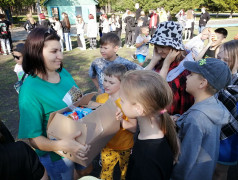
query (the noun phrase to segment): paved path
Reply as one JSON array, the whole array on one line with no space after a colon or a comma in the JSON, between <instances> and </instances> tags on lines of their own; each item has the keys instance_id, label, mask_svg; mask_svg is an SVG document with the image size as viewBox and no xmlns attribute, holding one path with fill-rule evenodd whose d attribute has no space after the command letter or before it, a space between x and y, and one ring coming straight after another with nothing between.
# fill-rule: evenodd
<instances>
[{"instance_id":1,"label":"paved path","mask_svg":"<svg viewBox=\"0 0 238 180\"><path fill-rule=\"evenodd\" d=\"M238 18L232 18L234 19L226 18L228 19L216 20L211 20L208 22L207 27L225 27L234 26L238 26ZM13 41L17 41L26 40L28 34L24 29L23 27L16 27L18 28L14 28L12 32L12 37ZM76 36L76 27L77 26L73 25L71 27L71 32L72 36ZM195 24L195 28L198 28L198 21L196 21Z\"/></svg>"}]
</instances>

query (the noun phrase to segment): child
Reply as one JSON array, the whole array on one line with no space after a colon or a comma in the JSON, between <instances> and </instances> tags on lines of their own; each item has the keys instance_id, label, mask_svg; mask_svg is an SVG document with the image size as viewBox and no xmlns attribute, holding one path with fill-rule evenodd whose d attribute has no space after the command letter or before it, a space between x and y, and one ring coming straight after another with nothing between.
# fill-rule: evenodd
<instances>
[{"instance_id":1,"label":"child","mask_svg":"<svg viewBox=\"0 0 238 180\"><path fill-rule=\"evenodd\" d=\"M54 17L55 22L53 24L53 29L58 33L56 34L60 37L61 51L62 53L64 51L64 47L63 44L64 38L62 26L61 22L60 22L58 17Z\"/></svg>"},{"instance_id":2,"label":"child","mask_svg":"<svg viewBox=\"0 0 238 180\"><path fill-rule=\"evenodd\" d=\"M204 28L206 29L203 29L202 33L199 34L190 40L185 44L185 49L192 51L193 54L195 58L197 57L202 50L204 46L204 41L208 39L209 37L209 28Z\"/></svg>"},{"instance_id":3,"label":"child","mask_svg":"<svg viewBox=\"0 0 238 180\"><path fill-rule=\"evenodd\" d=\"M24 44L22 43L18 43L20 44L17 44L15 49L13 49L13 57L16 63L14 70L14 72L16 72L18 79L18 81L21 80L24 74L24 72L22 66L23 56Z\"/></svg>"},{"instance_id":4,"label":"child","mask_svg":"<svg viewBox=\"0 0 238 180\"><path fill-rule=\"evenodd\" d=\"M238 40L233 40L223 44L220 48L219 52L217 56L218 58L227 63L231 71L232 75L232 79L231 84L225 89L220 90L217 95L219 100L223 103L231 114L231 119L228 124L223 125L221 132L220 141L219 156L215 171L213 177L214 180L219 179L227 179L227 174L228 170L231 165L236 165L238 160L238 112L237 108L238 96L238 55L237 57L238 51Z\"/></svg>"},{"instance_id":5,"label":"child","mask_svg":"<svg viewBox=\"0 0 238 180\"><path fill-rule=\"evenodd\" d=\"M128 60L121 57L116 54L119 48L120 44L120 40L118 36L114 33L110 32L111 33L104 34L101 38L99 44L100 42L100 52L102 56L101 58L98 58L93 61L90 67L89 71L89 75L92 79L99 92L103 93L104 92L103 83L103 78L104 80L103 74L103 70L108 66L111 64L122 64L126 66L128 70L137 69L142 69L142 67Z\"/></svg>"},{"instance_id":6,"label":"child","mask_svg":"<svg viewBox=\"0 0 238 180\"><path fill-rule=\"evenodd\" d=\"M134 146L130 157L126 179L131 180L155 180L162 179L169 180L172 170L174 161L176 161L179 151L179 147L175 129L172 121L165 108L172 103L173 96L171 89L166 81L156 72L145 70L136 70L126 73L121 83L120 90L121 105L123 113L129 118L137 118L140 131Z\"/></svg>"},{"instance_id":7,"label":"child","mask_svg":"<svg viewBox=\"0 0 238 180\"><path fill-rule=\"evenodd\" d=\"M149 34L149 28L146 26L142 27L141 28L141 34L137 37L136 42L136 55L140 65L143 66L144 63L147 55L148 55L149 51L149 45L148 41L149 42L151 38Z\"/></svg>"},{"instance_id":8,"label":"child","mask_svg":"<svg viewBox=\"0 0 238 180\"><path fill-rule=\"evenodd\" d=\"M194 18L192 10L188 10L186 13L185 27L183 28L185 28L184 31L184 41L186 41L190 39L191 35L192 23L194 22Z\"/></svg>"},{"instance_id":9,"label":"child","mask_svg":"<svg viewBox=\"0 0 238 180\"><path fill-rule=\"evenodd\" d=\"M137 20L137 24L135 28L135 34L134 39L136 40L139 35L141 32L141 27L143 26L143 22L142 18L140 18Z\"/></svg>"},{"instance_id":10,"label":"child","mask_svg":"<svg viewBox=\"0 0 238 180\"><path fill-rule=\"evenodd\" d=\"M90 50L95 49L96 49L97 45L96 36L97 38L97 25L93 15L91 14L90 13L88 17L89 19L87 27L87 36L89 40L90 46Z\"/></svg>"},{"instance_id":11,"label":"child","mask_svg":"<svg viewBox=\"0 0 238 180\"><path fill-rule=\"evenodd\" d=\"M135 38L134 40L135 34L135 27L136 23L135 16L133 12L129 11L128 14L129 15L125 18L124 22L125 20L126 26L126 35L125 39L126 47L134 48L134 44Z\"/></svg>"},{"instance_id":12,"label":"child","mask_svg":"<svg viewBox=\"0 0 238 180\"><path fill-rule=\"evenodd\" d=\"M149 64L144 69L150 70L154 70L159 73L163 77L166 79L172 89L173 93L173 103L168 109L169 114L173 115L176 114L182 114L189 109L192 105L194 101L193 96L186 92L186 76L190 73L183 66L183 62L188 60L193 61L192 53L187 54L187 52L184 47L182 40L182 26L179 24L172 21L168 21L159 24L155 33L150 41L151 44L154 44L154 49L152 58Z\"/></svg>"},{"instance_id":13,"label":"child","mask_svg":"<svg viewBox=\"0 0 238 180\"><path fill-rule=\"evenodd\" d=\"M214 31L211 29L209 29L210 33L209 34L209 41L208 43L199 54L195 59L196 60L200 60L202 58L208 58L206 57L216 58L217 56L218 51L219 53L219 48L221 44L225 41L228 34L227 30L224 28L219 28Z\"/></svg>"},{"instance_id":14,"label":"child","mask_svg":"<svg viewBox=\"0 0 238 180\"><path fill-rule=\"evenodd\" d=\"M122 26L122 22L119 15L117 15L116 18L116 24L115 22L116 28L116 33L120 39L121 41L121 36ZM122 47L122 44L119 46Z\"/></svg>"},{"instance_id":15,"label":"child","mask_svg":"<svg viewBox=\"0 0 238 180\"><path fill-rule=\"evenodd\" d=\"M141 27L143 26L143 22L142 18L140 18L137 20L137 24L135 28L135 34L134 39L136 40L139 35L141 32ZM132 59L135 60L137 59L136 52L132 55Z\"/></svg>"},{"instance_id":16,"label":"child","mask_svg":"<svg viewBox=\"0 0 238 180\"><path fill-rule=\"evenodd\" d=\"M32 16L32 14L27 14L26 17L27 15L27 20L24 24L23 26L25 30L29 33L37 26L37 23Z\"/></svg>"},{"instance_id":17,"label":"child","mask_svg":"<svg viewBox=\"0 0 238 180\"><path fill-rule=\"evenodd\" d=\"M86 50L86 45L84 35L84 26L85 24L83 19L81 15L78 15L76 21L77 37L78 48L81 50Z\"/></svg>"},{"instance_id":18,"label":"child","mask_svg":"<svg viewBox=\"0 0 238 180\"><path fill-rule=\"evenodd\" d=\"M66 51L71 51L72 49L72 45L70 33L70 29L71 27L70 22L68 16L68 14L64 12L62 14L63 21L62 19L62 26L64 38L65 45L66 47Z\"/></svg>"},{"instance_id":19,"label":"child","mask_svg":"<svg viewBox=\"0 0 238 180\"><path fill-rule=\"evenodd\" d=\"M130 153L134 143L133 138L133 134L136 129L136 120L132 119L128 120L125 115L121 122L121 127L119 131L108 143L101 153L102 165L101 175L101 179L109 180L113 180L113 170L118 161L120 166L121 172L121 180L125 180L125 177L127 169ZM105 89L105 93L101 94L97 97L96 101L100 103L104 103L109 99L107 98L112 98L116 103L119 108L120 106L119 92L120 86L120 82L122 77L128 69L124 65L120 64L110 64L104 71L105 76L103 85Z\"/></svg>"},{"instance_id":20,"label":"child","mask_svg":"<svg viewBox=\"0 0 238 180\"><path fill-rule=\"evenodd\" d=\"M9 39L10 36L8 28L9 27L7 23L5 21L5 16L4 14L0 14L0 39L1 47L3 51L3 55L11 54L11 47Z\"/></svg>"},{"instance_id":21,"label":"child","mask_svg":"<svg viewBox=\"0 0 238 180\"><path fill-rule=\"evenodd\" d=\"M186 91L194 96L195 102L191 108L180 116L176 123L179 130L178 134L181 141L181 152L178 161L173 170L172 179L180 180L195 180L200 179L207 180L211 180L218 156L219 150L219 140L221 128L222 125L227 123L229 119L229 113L222 103L214 97L215 93L229 85L231 81L231 73L226 63L214 58L209 58L203 59L197 62L188 61L184 62L185 68L192 72L187 76L186 87Z\"/></svg>"},{"instance_id":22,"label":"child","mask_svg":"<svg viewBox=\"0 0 238 180\"><path fill-rule=\"evenodd\" d=\"M110 32L110 27L108 19L106 14L102 15L103 22L102 25L102 33L104 34Z\"/></svg>"}]
</instances>

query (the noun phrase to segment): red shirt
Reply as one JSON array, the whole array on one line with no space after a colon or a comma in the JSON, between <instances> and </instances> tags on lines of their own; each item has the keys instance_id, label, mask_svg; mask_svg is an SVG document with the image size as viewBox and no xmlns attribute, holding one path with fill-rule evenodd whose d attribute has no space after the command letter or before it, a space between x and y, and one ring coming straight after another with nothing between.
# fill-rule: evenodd
<instances>
[{"instance_id":1,"label":"red shirt","mask_svg":"<svg viewBox=\"0 0 238 180\"><path fill-rule=\"evenodd\" d=\"M171 106L168 110L168 113L172 115L177 114L182 114L188 110L193 104L194 103L194 99L193 96L186 92L186 76L190 74L191 73L187 70L184 70L180 75L176 77L173 81L169 82L168 83L171 88L173 92L173 102ZM170 71L179 65L180 61L174 61L170 66L168 73ZM154 70L157 72L161 71L160 70L158 67Z\"/></svg>"}]
</instances>

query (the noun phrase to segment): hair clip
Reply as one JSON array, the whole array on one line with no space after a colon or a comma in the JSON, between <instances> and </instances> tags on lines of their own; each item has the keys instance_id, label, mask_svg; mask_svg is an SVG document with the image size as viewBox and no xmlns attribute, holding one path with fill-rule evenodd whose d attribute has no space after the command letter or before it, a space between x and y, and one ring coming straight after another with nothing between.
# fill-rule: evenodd
<instances>
[{"instance_id":1,"label":"hair clip","mask_svg":"<svg viewBox=\"0 0 238 180\"><path fill-rule=\"evenodd\" d=\"M168 111L165 109L164 109L160 111L160 114L163 114Z\"/></svg>"}]
</instances>

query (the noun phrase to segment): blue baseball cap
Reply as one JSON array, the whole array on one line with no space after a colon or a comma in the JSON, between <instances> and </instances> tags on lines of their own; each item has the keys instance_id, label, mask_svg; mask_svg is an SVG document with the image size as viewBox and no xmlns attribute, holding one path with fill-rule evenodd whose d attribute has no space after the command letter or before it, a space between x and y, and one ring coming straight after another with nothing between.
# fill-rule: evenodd
<instances>
[{"instance_id":1,"label":"blue baseball cap","mask_svg":"<svg viewBox=\"0 0 238 180\"><path fill-rule=\"evenodd\" d=\"M195 73L200 74L207 80L209 84L217 90L220 90L231 84L231 79L232 77L231 72L227 64L224 62L218 59L214 58L205 58L207 59L202 59L198 61L188 61L184 62L184 67L188 70Z\"/></svg>"}]
</instances>

